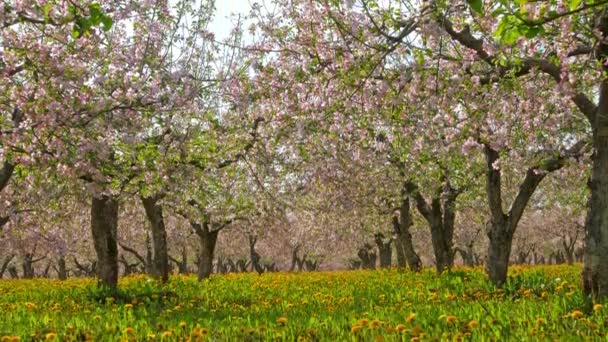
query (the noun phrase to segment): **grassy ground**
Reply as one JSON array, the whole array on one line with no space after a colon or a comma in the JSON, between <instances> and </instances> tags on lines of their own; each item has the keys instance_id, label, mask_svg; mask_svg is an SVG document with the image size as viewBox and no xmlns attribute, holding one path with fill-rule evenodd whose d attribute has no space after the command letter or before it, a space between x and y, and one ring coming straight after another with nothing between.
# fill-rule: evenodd
<instances>
[{"instance_id":1,"label":"grassy ground","mask_svg":"<svg viewBox=\"0 0 608 342\"><path fill-rule=\"evenodd\" d=\"M545 266L541 267L512 267L509 285L499 291L489 285L481 269L459 269L439 277L431 269L418 274L395 270L303 273L241 274L214 276L208 281L200 283L193 277L173 277L164 288L144 276L124 278L120 283L121 292L112 296L97 290L93 279L72 279L62 282L50 280L0 280L0 335L3 341L20 340L91 340L100 341L131 340L183 340L252 341L263 340L382 341L451 340L500 341L548 340L553 341L607 340L608 309L599 304L586 308L578 283L580 266Z\"/></svg>"}]
</instances>

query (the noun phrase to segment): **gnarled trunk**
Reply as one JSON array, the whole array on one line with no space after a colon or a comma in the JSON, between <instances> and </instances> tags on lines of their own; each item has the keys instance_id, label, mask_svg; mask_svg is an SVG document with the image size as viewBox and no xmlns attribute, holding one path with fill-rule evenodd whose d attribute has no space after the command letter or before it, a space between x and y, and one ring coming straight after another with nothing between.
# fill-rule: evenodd
<instances>
[{"instance_id":1,"label":"gnarled trunk","mask_svg":"<svg viewBox=\"0 0 608 342\"><path fill-rule=\"evenodd\" d=\"M410 209L410 201L404 189L402 192L402 199L398 217L394 214L393 219L393 227L395 235L395 246L397 251L397 255L399 267L405 267L406 262L411 270L417 272L421 270L422 265L421 261L414 248L411 235L409 229L413 224Z\"/></svg>"},{"instance_id":2,"label":"gnarled trunk","mask_svg":"<svg viewBox=\"0 0 608 342\"><path fill-rule=\"evenodd\" d=\"M205 223L201 225L202 224L193 223L193 227L199 239L198 271L198 279L201 280L209 278L213 271L213 267L214 253L219 230L210 230L209 225Z\"/></svg>"},{"instance_id":3,"label":"gnarled trunk","mask_svg":"<svg viewBox=\"0 0 608 342\"><path fill-rule=\"evenodd\" d=\"M593 166L591 178L589 182L590 192L586 222L586 236L585 241L586 249L584 257L583 282L584 293L596 299L602 299L608 296L608 116L608 81L604 80L601 86L601 94L599 108L594 129L594 141ZM606 73L608 68L604 67Z\"/></svg>"},{"instance_id":4,"label":"gnarled trunk","mask_svg":"<svg viewBox=\"0 0 608 342\"><path fill-rule=\"evenodd\" d=\"M453 236L455 220L455 204L460 191L452 187L447 177L445 177L443 186L437 190L429 205L418 189L417 185L410 181L405 184L406 189L416 202L417 209L429 224L437 272L440 273L453 267L455 251L453 245Z\"/></svg>"},{"instance_id":5,"label":"gnarled trunk","mask_svg":"<svg viewBox=\"0 0 608 342\"><path fill-rule=\"evenodd\" d=\"M168 282L169 270L169 262L166 230L163 217L162 206L158 202L157 196L141 197L141 199L148 219L149 220L152 234L153 250L153 272L154 276L164 282Z\"/></svg>"},{"instance_id":6,"label":"gnarled trunk","mask_svg":"<svg viewBox=\"0 0 608 342\"><path fill-rule=\"evenodd\" d=\"M487 233L489 240L486 271L492 283L498 286L502 286L506 282L510 255L512 246L513 236L513 232L510 231L506 222L492 222L488 228Z\"/></svg>"},{"instance_id":7,"label":"gnarled trunk","mask_svg":"<svg viewBox=\"0 0 608 342\"><path fill-rule=\"evenodd\" d=\"M1 266L0 267L0 279L1 279L9 266L10 262L12 261L15 256L14 254L6 257L5 258L3 261Z\"/></svg>"},{"instance_id":8,"label":"gnarled trunk","mask_svg":"<svg viewBox=\"0 0 608 342\"><path fill-rule=\"evenodd\" d=\"M65 256L61 255L58 260L57 265L57 271L59 280L66 280L68 276L68 274L66 264Z\"/></svg>"},{"instance_id":9,"label":"gnarled trunk","mask_svg":"<svg viewBox=\"0 0 608 342\"><path fill-rule=\"evenodd\" d=\"M113 288L117 288L118 274L119 270L118 261L117 235L118 213L119 202L114 198L104 195L100 197L93 197L91 209L91 226L94 245L97 258L96 266L99 285Z\"/></svg>"},{"instance_id":10,"label":"gnarled trunk","mask_svg":"<svg viewBox=\"0 0 608 342\"><path fill-rule=\"evenodd\" d=\"M380 268L390 268L392 261L392 247L391 247L393 240L391 239L385 242L385 238L383 234L377 233L375 236L375 241L379 252L380 264Z\"/></svg>"},{"instance_id":11,"label":"gnarled trunk","mask_svg":"<svg viewBox=\"0 0 608 342\"><path fill-rule=\"evenodd\" d=\"M502 286L507 280L508 265L514 234L529 200L540 183L548 173L555 171L563 167L565 162L565 156L561 155L555 158L547 159L538 165L528 169L508 213L504 213L502 205L501 182L501 171L494 167L499 158L499 152L486 145L484 150L486 158L486 189L491 215L491 219L487 227L487 235L489 240L486 270L491 281L497 286ZM568 153L576 152L582 147L580 143L576 143Z\"/></svg>"},{"instance_id":12,"label":"gnarled trunk","mask_svg":"<svg viewBox=\"0 0 608 342\"><path fill-rule=\"evenodd\" d=\"M254 235L249 235L248 238L249 239L250 255L252 271L254 271L254 270L259 274L265 273L264 272L264 268L261 264L261 257L257 251L255 250L255 246L257 242L257 237L253 236Z\"/></svg>"}]
</instances>

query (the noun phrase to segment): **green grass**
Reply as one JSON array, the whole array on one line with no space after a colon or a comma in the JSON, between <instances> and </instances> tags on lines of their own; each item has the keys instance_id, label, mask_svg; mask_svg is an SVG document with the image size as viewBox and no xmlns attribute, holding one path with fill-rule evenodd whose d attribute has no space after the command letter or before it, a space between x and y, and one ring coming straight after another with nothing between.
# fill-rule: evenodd
<instances>
[{"instance_id":1,"label":"green grass","mask_svg":"<svg viewBox=\"0 0 608 342\"><path fill-rule=\"evenodd\" d=\"M93 279L72 279L63 282L45 279L0 281L0 334L5 341L16 335L23 341L53 339L64 341L77 340L184 340L255 341L259 340L350 341L470 340L485 341L559 340L563 341L606 340L608 307L585 308L585 302L578 285L580 266L512 267L509 284L502 290L495 290L488 282L481 269L460 269L438 276L430 269L418 274L396 270L301 273L239 274L212 276L210 280L199 283L195 277L172 277L168 285L162 286L144 276L131 277L120 280L120 293L111 295L97 289Z\"/></svg>"}]
</instances>

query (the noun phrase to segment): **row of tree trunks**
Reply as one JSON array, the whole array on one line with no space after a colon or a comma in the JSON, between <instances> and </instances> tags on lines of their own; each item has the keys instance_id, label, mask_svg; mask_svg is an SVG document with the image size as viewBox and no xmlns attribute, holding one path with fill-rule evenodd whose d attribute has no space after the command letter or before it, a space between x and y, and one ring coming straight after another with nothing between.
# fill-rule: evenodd
<instances>
[{"instance_id":1,"label":"row of tree trunks","mask_svg":"<svg viewBox=\"0 0 608 342\"><path fill-rule=\"evenodd\" d=\"M599 90L597 106L583 91L575 91L568 97L588 120L592 129L592 171L589 183L590 192L585 229L585 243L584 266L582 274L583 290L588 297L598 300L608 296L608 180L606 176L608 172L608 79L603 75L608 74L608 10L601 8L590 23L597 34L595 42L588 46L591 51L590 56L595 57L602 68L602 73L598 73L596 85ZM502 213L500 193L495 190L499 185L500 173L495 173L488 167L487 188L493 188L492 195L488 192L491 202L492 220L487 234L491 239L488 256L488 273L492 281L497 285L504 283L506 276L506 266L511 247L509 241L512 237L518 221L517 215ZM472 34L468 27L459 31L455 29L453 24L446 16L438 17L438 23L455 41L476 52L478 56L483 56L488 65L496 71L504 67L493 64L494 56L486 51L480 39ZM555 79L557 88L562 83L561 66L549 62L538 69ZM502 75L513 75L512 71L517 70L517 76L525 76L529 72L521 72L521 65L515 64L511 68L500 70ZM539 66L535 58L531 58L527 67L531 71ZM494 152L486 146L486 159L494 158ZM523 188L527 181L523 182L519 192L530 190ZM535 188L534 184L527 183L530 188ZM525 204L526 199L519 202ZM505 239L505 245L500 244Z\"/></svg>"}]
</instances>

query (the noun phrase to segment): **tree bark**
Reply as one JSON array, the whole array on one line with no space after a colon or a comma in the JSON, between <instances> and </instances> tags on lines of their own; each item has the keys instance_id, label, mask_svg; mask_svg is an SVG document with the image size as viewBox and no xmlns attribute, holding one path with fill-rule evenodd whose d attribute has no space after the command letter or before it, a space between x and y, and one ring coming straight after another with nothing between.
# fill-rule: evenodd
<instances>
[{"instance_id":1,"label":"tree bark","mask_svg":"<svg viewBox=\"0 0 608 342\"><path fill-rule=\"evenodd\" d=\"M67 272L66 261L64 256L63 255L59 257L58 262L58 266L57 271L59 280L66 280L68 276Z\"/></svg>"},{"instance_id":2,"label":"tree bark","mask_svg":"<svg viewBox=\"0 0 608 342\"><path fill-rule=\"evenodd\" d=\"M564 166L565 157L561 156L543 161L542 163L527 170L525 177L507 214L504 213L502 205L501 182L501 172L493 166L499 158L499 153L486 144L484 151L486 158L486 189L491 216L486 232L489 239L487 264L486 271L493 284L500 287L506 282L509 258L511 253L513 238L515 231L529 200L540 183L548 173L555 171ZM573 150L579 150L580 146L576 144Z\"/></svg>"},{"instance_id":3,"label":"tree bark","mask_svg":"<svg viewBox=\"0 0 608 342\"><path fill-rule=\"evenodd\" d=\"M153 269L154 276L161 280L163 283L168 281L169 271L169 262L167 242L167 237L163 214L162 207L158 202L158 196L152 196L150 197L142 197L141 199L151 226L153 246Z\"/></svg>"},{"instance_id":4,"label":"tree bark","mask_svg":"<svg viewBox=\"0 0 608 342\"><path fill-rule=\"evenodd\" d=\"M249 239L250 255L252 270L253 271L254 270L259 274L260 274L264 273L264 269L261 264L261 257L257 251L255 250L255 246L257 242L257 237L253 236L254 235L249 235L248 238Z\"/></svg>"},{"instance_id":5,"label":"tree bark","mask_svg":"<svg viewBox=\"0 0 608 342\"><path fill-rule=\"evenodd\" d=\"M391 247L393 240L391 239L385 242L385 238L383 234L377 233L375 236L375 241L379 252L380 264L380 268L389 268L392 263L392 247Z\"/></svg>"},{"instance_id":6,"label":"tree bark","mask_svg":"<svg viewBox=\"0 0 608 342\"><path fill-rule=\"evenodd\" d=\"M198 268L198 279L201 280L209 278L213 270L214 253L219 230L210 230L209 224L205 222L204 224L192 223L192 225L199 239L200 247L199 245Z\"/></svg>"},{"instance_id":7,"label":"tree bark","mask_svg":"<svg viewBox=\"0 0 608 342\"><path fill-rule=\"evenodd\" d=\"M595 54L599 61L603 65L601 78L598 108L591 122L593 130L593 153L592 157L593 163L591 178L589 182L590 194L586 223L586 251L584 257L584 265L582 277L584 293L597 300L604 299L608 294L608 166L608 81L605 76L608 71L606 63L608 56L608 14L605 9L599 17L596 25L602 39L598 41Z\"/></svg>"},{"instance_id":8,"label":"tree bark","mask_svg":"<svg viewBox=\"0 0 608 342\"><path fill-rule=\"evenodd\" d=\"M440 273L453 267L455 251L453 245L453 236L455 220L455 203L460 192L451 186L449 179L445 178L444 183L432 199L430 206L420 192L417 186L411 181L406 183L406 187L408 192L416 202L416 206L418 210L428 223L430 228L433 248L435 259L437 272Z\"/></svg>"},{"instance_id":9,"label":"tree bark","mask_svg":"<svg viewBox=\"0 0 608 342\"><path fill-rule=\"evenodd\" d=\"M118 219L118 201L114 198L103 194L101 197L93 197L91 209L91 226L94 245L97 258L96 266L98 281L99 285L115 289L117 285L119 268L118 263L117 231Z\"/></svg>"},{"instance_id":10,"label":"tree bark","mask_svg":"<svg viewBox=\"0 0 608 342\"><path fill-rule=\"evenodd\" d=\"M13 259L15 256L14 254L6 257L5 258L3 261L1 266L0 267L0 279L4 277L3 276L7 269L10 263Z\"/></svg>"},{"instance_id":11,"label":"tree bark","mask_svg":"<svg viewBox=\"0 0 608 342\"><path fill-rule=\"evenodd\" d=\"M398 261L400 267L405 267L405 262L413 272L418 272L421 270L422 264L420 259L414 248L411 235L409 231L410 228L413 224L413 222L410 210L410 200L404 189L402 192L402 196L401 205L399 209L399 215L393 215L393 227L396 237L395 244L397 252ZM400 254L402 259L399 262Z\"/></svg>"}]
</instances>

